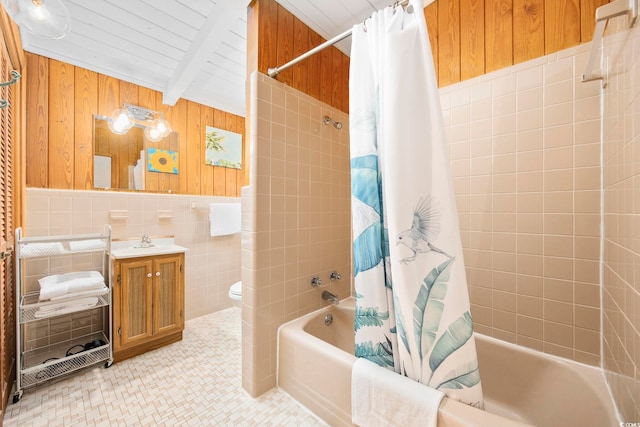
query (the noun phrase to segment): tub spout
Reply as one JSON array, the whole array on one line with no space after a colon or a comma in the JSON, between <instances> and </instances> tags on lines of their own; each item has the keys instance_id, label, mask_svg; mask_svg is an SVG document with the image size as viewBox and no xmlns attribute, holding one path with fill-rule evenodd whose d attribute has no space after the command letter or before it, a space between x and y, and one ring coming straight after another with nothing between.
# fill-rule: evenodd
<instances>
[{"instance_id":1,"label":"tub spout","mask_svg":"<svg viewBox=\"0 0 640 427\"><path fill-rule=\"evenodd\" d=\"M322 296L323 300L326 300L331 302L336 305L340 304L339 303L339 299L338 296L326 290L324 292L323 290Z\"/></svg>"}]
</instances>

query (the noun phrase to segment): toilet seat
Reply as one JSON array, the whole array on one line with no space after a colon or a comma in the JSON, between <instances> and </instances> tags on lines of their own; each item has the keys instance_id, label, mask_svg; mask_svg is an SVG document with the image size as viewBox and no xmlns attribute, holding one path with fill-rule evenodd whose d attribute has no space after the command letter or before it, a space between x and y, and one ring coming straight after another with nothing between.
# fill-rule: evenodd
<instances>
[{"instance_id":1,"label":"toilet seat","mask_svg":"<svg viewBox=\"0 0 640 427\"><path fill-rule=\"evenodd\" d=\"M237 297L241 297L242 295L242 282L240 281L235 283L230 287L229 292L229 296L231 297L235 296Z\"/></svg>"}]
</instances>

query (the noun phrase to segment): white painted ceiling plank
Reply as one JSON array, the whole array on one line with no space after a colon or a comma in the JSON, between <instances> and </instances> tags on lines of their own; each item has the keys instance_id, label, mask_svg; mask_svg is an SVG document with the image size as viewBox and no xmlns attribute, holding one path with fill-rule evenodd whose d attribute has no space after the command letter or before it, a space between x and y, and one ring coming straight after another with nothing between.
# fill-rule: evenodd
<instances>
[{"instance_id":1,"label":"white painted ceiling plank","mask_svg":"<svg viewBox=\"0 0 640 427\"><path fill-rule=\"evenodd\" d=\"M159 1L141 0L148 8L152 8L164 13L194 28L200 28L209 13L209 11L205 14L199 13L193 9L176 1Z\"/></svg>"},{"instance_id":2,"label":"white painted ceiling plank","mask_svg":"<svg viewBox=\"0 0 640 427\"><path fill-rule=\"evenodd\" d=\"M151 8L140 0L105 0L109 3L116 6L116 10L125 11L139 16L142 25L157 25L163 27L175 35L184 37L190 40L194 39L198 33L198 28L187 24L172 16L166 14L154 8Z\"/></svg>"},{"instance_id":3,"label":"white painted ceiling plank","mask_svg":"<svg viewBox=\"0 0 640 427\"><path fill-rule=\"evenodd\" d=\"M204 23L197 37L195 37L189 50L175 70L168 82L163 92L163 103L169 105L174 105L197 75L199 71L206 62L209 54L215 50L215 46L219 44L221 39L229 30L235 22L234 16L237 16L237 5L232 2L224 2L217 6Z\"/></svg>"},{"instance_id":4,"label":"white painted ceiling plank","mask_svg":"<svg viewBox=\"0 0 640 427\"><path fill-rule=\"evenodd\" d=\"M97 16L110 21L116 21L141 33L145 34L149 37L165 43L183 51L187 50L191 41L182 34L176 34L153 22L145 20L141 20L139 16L125 11L116 10L115 6L102 0L89 2L76 0L67 0L67 4L72 4L80 8L88 8ZM73 21L76 17L72 15L72 34L78 32L74 28Z\"/></svg>"}]
</instances>

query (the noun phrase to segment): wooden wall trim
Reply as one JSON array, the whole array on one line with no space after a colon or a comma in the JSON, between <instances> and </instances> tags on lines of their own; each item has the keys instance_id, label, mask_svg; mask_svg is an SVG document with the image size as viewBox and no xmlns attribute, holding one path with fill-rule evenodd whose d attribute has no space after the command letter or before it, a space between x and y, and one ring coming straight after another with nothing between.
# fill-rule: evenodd
<instances>
[{"instance_id":1,"label":"wooden wall trim","mask_svg":"<svg viewBox=\"0 0 640 427\"><path fill-rule=\"evenodd\" d=\"M594 32L595 8L610 2L606 0L437 0L424 10L436 70L440 87L455 83L590 41ZM266 75L269 67L279 66L325 41L325 40L273 0L254 0L249 7L249 14L258 25L254 42L257 55L248 52L248 75L255 69ZM336 48L331 46L277 76L278 80L334 107L348 113L348 80L349 58Z\"/></svg>"},{"instance_id":2,"label":"wooden wall trim","mask_svg":"<svg viewBox=\"0 0 640 427\"><path fill-rule=\"evenodd\" d=\"M182 99L172 107L162 104L162 93L153 90L65 63L33 54L25 54L30 71L27 75L26 128L27 139L26 150L26 185L33 187L87 190L93 188L93 136L94 130L93 115L109 116L124 102L162 112L180 137L176 148L157 147L178 150L179 174L170 174L146 172L147 191L201 195L238 197L247 175L246 169L240 170L204 165L205 126L213 126L243 135L243 150L247 152L243 117Z\"/></svg>"}]
</instances>

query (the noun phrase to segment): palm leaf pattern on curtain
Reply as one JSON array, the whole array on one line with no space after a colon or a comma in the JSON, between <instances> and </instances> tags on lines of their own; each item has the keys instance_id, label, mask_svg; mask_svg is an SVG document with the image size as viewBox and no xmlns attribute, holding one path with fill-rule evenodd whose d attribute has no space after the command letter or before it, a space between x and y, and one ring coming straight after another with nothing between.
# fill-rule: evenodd
<instances>
[{"instance_id":1,"label":"palm leaf pattern on curtain","mask_svg":"<svg viewBox=\"0 0 640 427\"><path fill-rule=\"evenodd\" d=\"M361 343L356 343L355 348L355 356L365 358L383 367L393 368L394 364L392 344L388 337L385 337L387 342L375 343L369 341Z\"/></svg>"},{"instance_id":2,"label":"palm leaf pattern on curtain","mask_svg":"<svg viewBox=\"0 0 640 427\"><path fill-rule=\"evenodd\" d=\"M431 270L429 274L425 277L416 297L413 308L413 343L417 350L417 354L412 355L410 350L409 335L405 329L403 315L399 310L400 305L396 303L396 321L398 333L409 356L419 358L419 365L423 367L420 381L435 388L456 389L473 387L480 382L480 378L477 360L465 366L457 367L454 371L447 373L439 384L430 384L436 370L441 366L444 361L459 349L472 337L473 331L470 313L466 311L462 316L450 324L436 341L436 337L440 328L444 304L444 299L447 294L448 283L451 268L456 258L450 258Z\"/></svg>"},{"instance_id":3,"label":"palm leaf pattern on curtain","mask_svg":"<svg viewBox=\"0 0 640 427\"><path fill-rule=\"evenodd\" d=\"M378 327L382 326L384 321L389 319L389 312L384 312L380 313L378 307L362 307L356 306L355 313L355 329L356 331L365 326L374 326Z\"/></svg>"}]
</instances>

